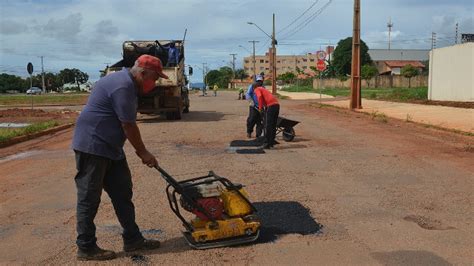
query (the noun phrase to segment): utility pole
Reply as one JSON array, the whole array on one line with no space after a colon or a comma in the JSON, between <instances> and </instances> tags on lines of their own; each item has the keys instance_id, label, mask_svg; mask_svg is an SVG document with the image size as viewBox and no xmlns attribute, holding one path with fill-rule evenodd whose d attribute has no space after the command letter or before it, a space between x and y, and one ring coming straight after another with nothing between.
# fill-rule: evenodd
<instances>
[{"instance_id":1,"label":"utility pole","mask_svg":"<svg viewBox=\"0 0 474 266\"><path fill-rule=\"evenodd\" d=\"M455 36L455 44L459 43L458 42L458 37L459 29L459 25L460 24L456 23Z\"/></svg>"},{"instance_id":2,"label":"utility pole","mask_svg":"<svg viewBox=\"0 0 474 266\"><path fill-rule=\"evenodd\" d=\"M42 88L46 94L45 79L44 69L43 60L44 56L40 56L41 60L42 76Z\"/></svg>"},{"instance_id":3,"label":"utility pole","mask_svg":"<svg viewBox=\"0 0 474 266\"><path fill-rule=\"evenodd\" d=\"M434 32L432 32L432 37L431 50L435 49L436 47L436 33Z\"/></svg>"},{"instance_id":4,"label":"utility pole","mask_svg":"<svg viewBox=\"0 0 474 266\"><path fill-rule=\"evenodd\" d=\"M275 26L275 15L273 12L273 23L272 42L272 56L273 60L272 71L272 94L276 94L276 80L277 70L276 63L277 65L276 54L276 45Z\"/></svg>"},{"instance_id":5,"label":"utility pole","mask_svg":"<svg viewBox=\"0 0 474 266\"><path fill-rule=\"evenodd\" d=\"M202 63L203 67L202 69L203 71L203 76L204 90L205 90L207 83L206 85L207 81L206 73L207 71L206 72L207 65L206 67L207 63Z\"/></svg>"},{"instance_id":6,"label":"utility pole","mask_svg":"<svg viewBox=\"0 0 474 266\"><path fill-rule=\"evenodd\" d=\"M231 88L234 88L233 80L235 79L235 59L237 58L235 58L237 54L233 53L229 55L233 56L232 57L232 75Z\"/></svg>"},{"instance_id":7,"label":"utility pole","mask_svg":"<svg viewBox=\"0 0 474 266\"><path fill-rule=\"evenodd\" d=\"M360 73L361 69L360 54L360 0L354 0L354 9L353 26L352 49L352 56L351 79L351 94L350 109L362 109L361 102L361 84Z\"/></svg>"},{"instance_id":8,"label":"utility pole","mask_svg":"<svg viewBox=\"0 0 474 266\"><path fill-rule=\"evenodd\" d=\"M253 41L248 41L252 43L253 43L253 63L254 77L255 79L256 73L256 66L255 51L255 43L257 43L260 41L251 40Z\"/></svg>"},{"instance_id":9,"label":"utility pole","mask_svg":"<svg viewBox=\"0 0 474 266\"><path fill-rule=\"evenodd\" d=\"M388 32L388 50L392 49L391 48L391 32L393 25L393 23L391 21L391 16L388 23L387 22Z\"/></svg>"}]
</instances>

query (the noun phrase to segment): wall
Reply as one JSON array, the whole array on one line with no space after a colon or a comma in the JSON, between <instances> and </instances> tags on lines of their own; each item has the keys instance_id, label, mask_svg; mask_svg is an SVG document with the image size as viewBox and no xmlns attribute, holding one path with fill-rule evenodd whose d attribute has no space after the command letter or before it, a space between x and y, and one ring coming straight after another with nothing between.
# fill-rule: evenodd
<instances>
[{"instance_id":1,"label":"wall","mask_svg":"<svg viewBox=\"0 0 474 266\"><path fill-rule=\"evenodd\" d=\"M381 75L383 76L378 76L370 80L369 83L370 86L367 86L367 82L364 80L362 80L362 87L365 88L369 87L372 88L390 88L394 87L397 88L408 87L409 83L407 78L401 76ZM350 88L350 79L343 82L337 79L323 79L322 86L326 88ZM428 86L428 77L422 75L411 78L411 87L424 87ZM320 80L316 78L313 82L313 86L316 90L320 85Z\"/></svg>"},{"instance_id":2,"label":"wall","mask_svg":"<svg viewBox=\"0 0 474 266\"><path fill-rule=\"evenodd\" d=\"M474 71L473 67L474 61L474 43L466 43L432 50L430 53L430 65L428 99L432 100L451 101L474 102Z\"/></svg>"}]
</instances>

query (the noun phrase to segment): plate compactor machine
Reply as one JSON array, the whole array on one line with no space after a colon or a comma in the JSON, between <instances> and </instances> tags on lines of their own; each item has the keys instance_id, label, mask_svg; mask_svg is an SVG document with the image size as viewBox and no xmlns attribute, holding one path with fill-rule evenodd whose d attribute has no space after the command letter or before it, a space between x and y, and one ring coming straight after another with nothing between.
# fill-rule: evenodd
<instances>
[{"instance_id":1,"label":"plate compactor machine","mask_svg":"<svg viewBox=\"0 0 474 266\"><path fill-rule=\"evenodd\" d=\"M176 180L160 167L156 167L168 184L166 191L167 196L171 209L182 222L186 230L182 233L190 246L196 249L205 249L238 245L255 241L258 239L260 230L260 222L256 214L256 209L249 200L247 193L240 184L235 184L223 177L221 177L210 171L208 175L181 181ZM188 221L181 213L182 208L183 209L194 214L194 218Z\"/></svg>"}]
</instances>

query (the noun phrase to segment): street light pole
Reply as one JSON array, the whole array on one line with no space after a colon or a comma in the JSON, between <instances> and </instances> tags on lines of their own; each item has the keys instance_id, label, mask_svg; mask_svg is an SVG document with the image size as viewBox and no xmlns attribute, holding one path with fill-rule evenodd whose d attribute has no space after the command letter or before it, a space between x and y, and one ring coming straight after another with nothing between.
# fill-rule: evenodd
<instances>
[{"instance_id":1,"label":"street light pole","mask_svg":"<svg viewBox=\"0 0 474 266\"><path fill-rule=\"evenodd\" d=\"M275 15L273 12L273 23L272 42L272 49L273 65L272 74L272 93L275 94L276 94L276 86L277 66L276 68L277 63L276 56L276 47L275 28Z\"/></svg>"},{"instance_id":2,"label":"street light pole","mask_svg":"<svg viewBox=\"0 0 474 266\"><path fill-rule=\"evenodd\" d=\"M276 95L276 62L277 64L276 55L276 45L277 43L275 35L275 15L273 12L273 28L271 37L269 34L268 34L256 24L252 22L247 22L247 24L252 25L256 27L272 40L272 47L269 55L271 64L272 66L271 73L272 71L272 93Z\"/></svg>"},{"instance_id":3,"label":"street light pole","mask_svg":"<svg viewBox=\"0 0 474 266\"><path fill-rule=\"evenodd\" d=\"M235 58L237 54L233 53L229 55L233 56L232 57L232 75L231 88L233 88L233 81L235 78L235 59L237 58Z\"/></svg>"},{"instance_id":4,"label":"street light pole","mask_svg":"<svg viewBox=\"0 0 474 266\"><path fill-rule=\"evenodd\" d=\"M360 61L360 0L354 0L354 11L353 26L352 49L352 55L351 78L351 94L350 109L362 109L361 102L361 87L360 70L361 72Z\"/></svg>"},{"instance_id":5,"label":"street light pole","mask_svg":"<svg viewBox=\"0 0 474 266\"><path fill-rule=\"evenodd\" d=\"M254 77L255 79L256 73L256 66L255 51L255 43L257 43L260 41L251 40L253 41L248 41L252 43L253 43L253 63Z\"/></svg>"}]
</instances>

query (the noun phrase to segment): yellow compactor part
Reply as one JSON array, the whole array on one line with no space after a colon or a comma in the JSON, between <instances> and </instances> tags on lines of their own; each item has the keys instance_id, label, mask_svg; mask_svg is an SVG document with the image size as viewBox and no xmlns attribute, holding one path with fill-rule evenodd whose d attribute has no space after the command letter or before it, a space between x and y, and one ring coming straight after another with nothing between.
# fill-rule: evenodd
<instances>
[{"instance_id":1,"label":"yellow compactor part","mask_svg":"<svg viewBox=\"0 0 474 266\"><path fill-rule=\"evenodd\" d=\"M226 190L222 192L221 196L224 206L225 213L232 217L240 216L244 216L250 214L252 211L251 207L238 193L238 192L230 190ZM242 189L238 190L248 199L248 195L246 191L242 188Z\"/></svg>"},{"instance_id":2,"label":"yellow compactor part","mask_svg":"<svg viewBox=\"0 0 474 266\"><path fill-rule=\"evenodd\" d=\"M242 217L252 214L252 208L236 191L226 190L222 192L220 197L223 202L225 212L230 218L223 220L218 220L215 222L207 221L203 221L198 218L194 219L191 223L195 230L191 234L193 238L196 242L204 242L242 236L256 234L260 226L260 222L253 219L245 221ZM238 190L248 199L248 193L243 189Z\"/></svg>"},{"instance_id":3,"label":"yellow compactor part","mask_svg":"<svg viewBox=\"0 0 474 266\"><path fill-rule=\"evenodd\" d=\"M245 222L242 218L238 217L236 218L232 218L225 220L219 220L215 222L207 221L202 221L198 219L193 221L193 226L200 225L204 225L201 227L194 227L195 231L191 233L191 234L195 242L204 242L223 239L229 238L256 234L260 226L260 221L251 221Z\"/></svg>"}]
</instances>

